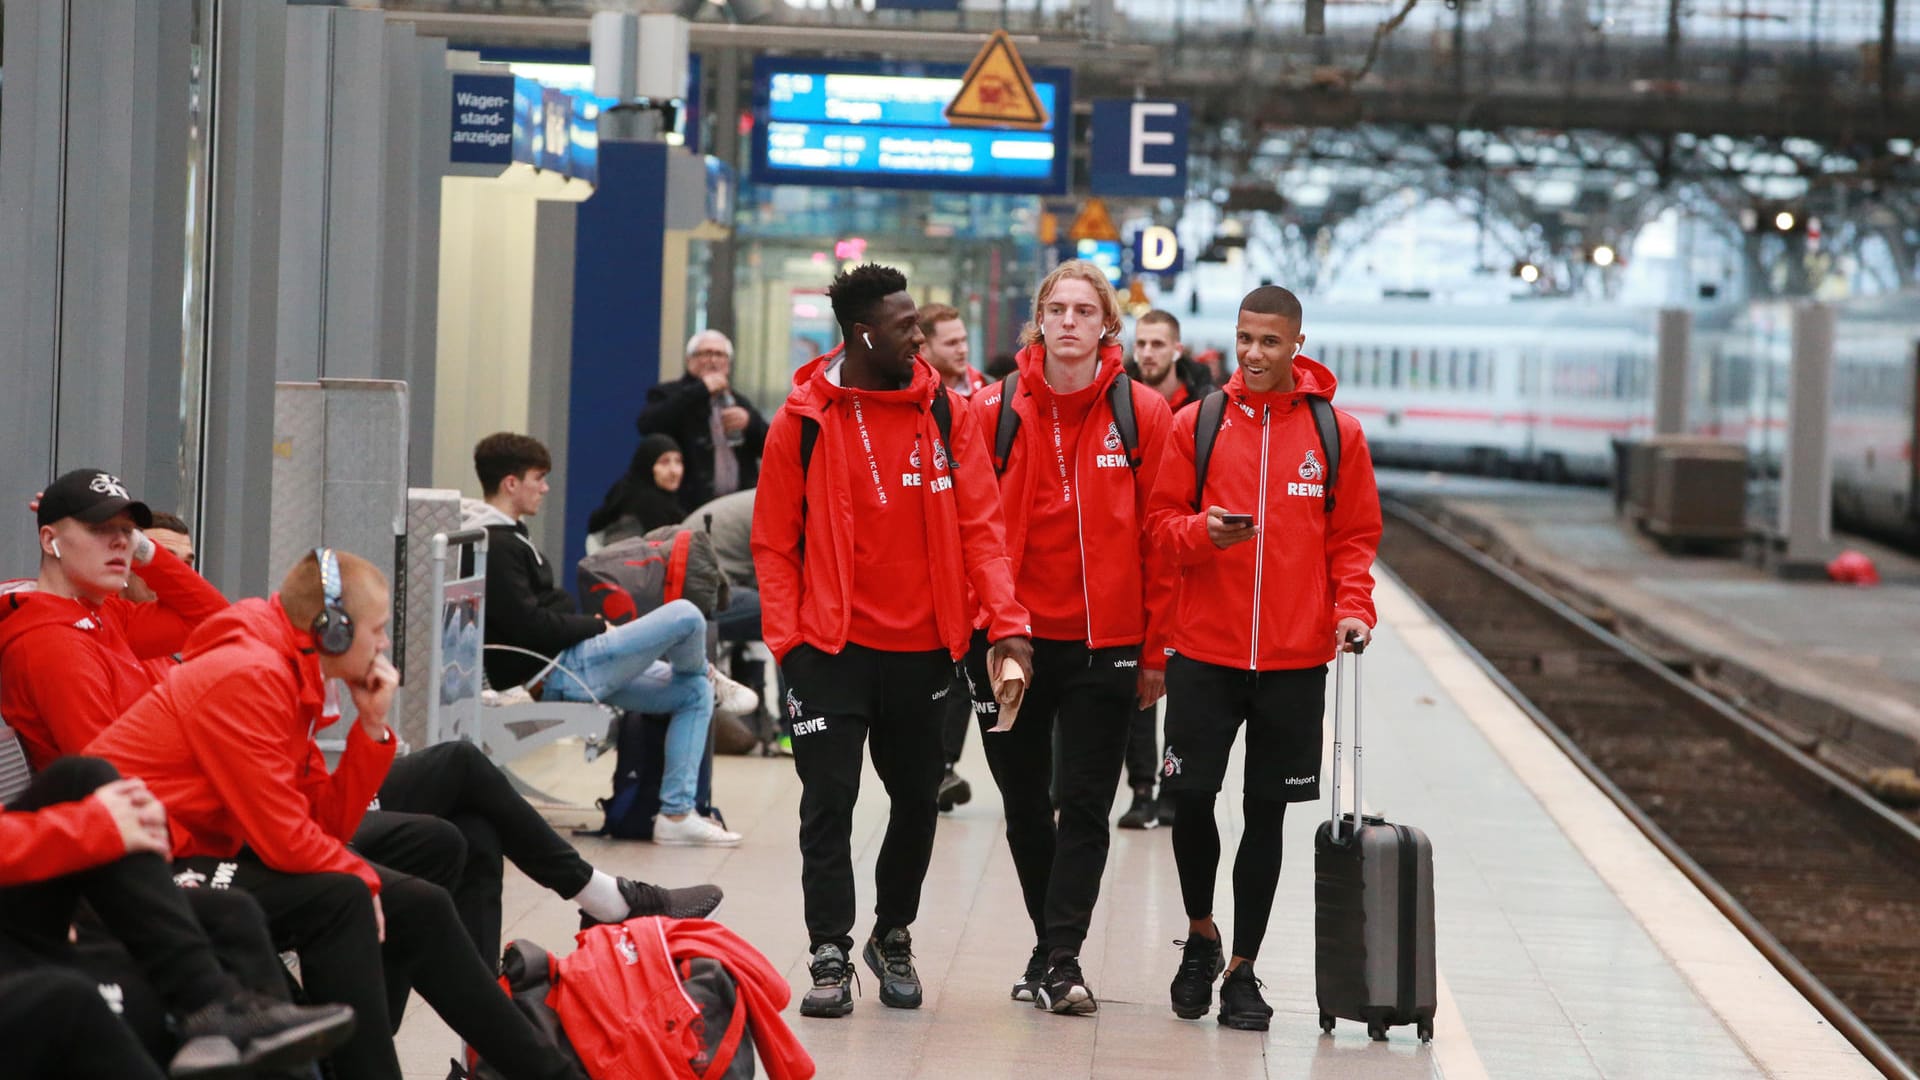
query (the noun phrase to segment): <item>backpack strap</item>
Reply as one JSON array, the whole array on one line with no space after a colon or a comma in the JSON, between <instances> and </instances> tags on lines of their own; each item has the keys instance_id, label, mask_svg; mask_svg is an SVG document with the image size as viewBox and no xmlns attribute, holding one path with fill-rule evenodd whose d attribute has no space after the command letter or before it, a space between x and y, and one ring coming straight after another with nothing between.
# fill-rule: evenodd
<instances>
[{"instance_id":1,"label":"backpack strap","mask_svg":"<svg viewBox=\"0 0 1920 1080\"><path fill-rule=\"evenodd\" d=\"M952 435L952 408L950 398L945 386L941 385L937 390L930 408L943 444L946 448L950 461L954 451Z\"/></svg>"},{"instance_id":2,"label":"backpack strap","mask_svg":"<svg viewBox=\"0 0 1920 1080\"><path fill-rule=\"evenodd\" d=\"M1132 379L1123 371L1115 377L1109 388L1109 406L1131 470L1137 471L1141 464L1141 452L1131 389Z\"/></svg>"},{"instance_id":3,"label":"backpack strap","mask_svg":"<svg viewBox=\"0 0 1920 1080\"><path fill-rule=\"evenodd\" d=\"M1210 459L1223 418L1227 401L1225 391L1216 389L1210 392L1200 403L1194 432L1195 440L1194 454L1195 482L1193 505L1195 512L1204 511L1204 495Z\"/></svg>"},{"instance_id":4,"label":"backpack strap","mask_svg":"<svg viewBox=\"0 0 1920 1080\"><path fill-rule=\"evenodd\" d=\"M1315 422L1325 462L1324 510L1329 514L1333 512L1335 505L1335 493L1338 477L1341 453L1341 438L1335 411L1329 399L1318 395L1307 395L1307 401Z\"/></svg>"},{"instance_id":5,"label":"backpack strap","mask_svg":"<svg viewBox=\"0 0 1920 1080\"><path fill-rule=\"evenodd\" d=\"M997 475L1004 474L1020 424L1020 418L1014 408L1014 397L1018 382L1018 370L1006 374L1001 383L1001 398L993 454L993 464Z\"/></svg>"},{"instance_id":6,"label":"backpack strap","mask_svg":"<svg viewBox=\"0 0 1920 1080\"><path fill-rule=\"evenodd\" d=\"M718 1044L712 1046L708 1067L701 1080L724 1080L733 1065L745 1035L747 1006L740 1000L736 990L736 998L729 1019L727 1028Z\"/></svg>"},{"instance_id":7,"label":"backpack strap","mask_svg":"<svg viewBox=\"0 0 1920 1080\"><path fill-rule=\"evenodd\" d=\"M800 428L799 457L804 478L808 472L813 454L820 432L820 424L816 419L802 415L799 419Z\"/></svg>"}]
</instances>

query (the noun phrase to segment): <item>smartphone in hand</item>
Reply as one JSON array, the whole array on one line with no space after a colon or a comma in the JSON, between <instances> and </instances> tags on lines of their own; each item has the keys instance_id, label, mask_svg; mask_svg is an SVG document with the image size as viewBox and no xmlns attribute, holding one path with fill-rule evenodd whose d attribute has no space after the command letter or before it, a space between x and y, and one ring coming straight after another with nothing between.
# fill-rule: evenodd
<instances>
[{"instance_id":1,"label":"smartphone in hand","mask_svg":"<svg viewBox=\"0 0 1920 1080\"><path fill-rule=\"evenodd\" d=\"M1240 527L1253 525L1253 515L1242 513L1227 513L1222 516L1221 520L1223 525L1229 527Z\"/></svg>"}]
</instances>

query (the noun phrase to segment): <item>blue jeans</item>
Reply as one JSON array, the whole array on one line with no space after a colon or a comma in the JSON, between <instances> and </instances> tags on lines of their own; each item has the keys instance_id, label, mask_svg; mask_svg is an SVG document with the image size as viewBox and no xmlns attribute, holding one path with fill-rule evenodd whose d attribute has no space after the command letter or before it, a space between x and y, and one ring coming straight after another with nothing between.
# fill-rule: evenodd
<instances>
[{"instance_id":1,"label":"blue jeans","mask_svg":"<svg viewBox=\"0 0 1920 1080\"><path fill-rule=\"evenodd\" d=\"M578 675L587 689L557 671L546 676L542 700L588 701L587 688L601 701L634 713L671 714L665 746L660 804L662 814L678 816L694 810L699 768L706 749L714 695L707 677L706 620L695 605L684 599L670 602L638 618L580 642L559 654L558 663Z\"/></svg>"}]
</instances>

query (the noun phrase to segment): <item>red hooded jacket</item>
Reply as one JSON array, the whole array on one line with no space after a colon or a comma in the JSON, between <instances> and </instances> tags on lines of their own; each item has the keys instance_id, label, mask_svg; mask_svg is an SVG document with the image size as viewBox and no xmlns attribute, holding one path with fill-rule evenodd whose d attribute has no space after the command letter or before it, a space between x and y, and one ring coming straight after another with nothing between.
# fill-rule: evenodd
<instances>
[{"instance_id":1,"label":"red hooded jacket","mask_svg":"<svg viewBox=\"0 0 1920 1080\"><path fill-rule=\"evenodd\" d=\"M802 642L836 655L848 645L851 622L850 584L856 571L853 479L867 476L848 404L853 393L837 384L839 348L804 365L794 376L795 389L770 423L753 517L751 543L761 595L763 639L778 660ZM925 600L901 598L902 602L930 602L936 629L956 660L964 654L972 632L966 585L983 598L990 641L1029 634L1027 612L1016 602L989 452L964 401L951 398L953 448L943 454L931 405L940 377L923 361L916 361L912 383L902 391L862 392L864 397L909 400L920 408L920 439L936 449L924 472L925 543L933 594ZM810 467L803 471L800 459L801 417L812 419L821 426Z\"/></svg>"},{"instance_id":2,"label":"red hooded jacket","mask_svg":"<svg viewBox=\"0 0 1920 1080\"><path fill-rule=\"evenodd\" d=\"M126 854L125 843L108 809L97 799L90 797L82 801L58 804L33 812L0 812L0 887L43 881L71 874L117 860Z\"/></svg>"},{"instance_id":3,"label":"red hooded jacket","mask_svg":"<svg viewBox=\"0 0 1920 1080\"><path fill-rule=\"evenodd\" d=\"M370 867L345 847L389 771L398 739L375 744L355 723L337 769L330 775L311 732L331 721L322 717L324 681L311 635L292 626L276 596L242 601L204 623L189 639L184 662L84 751L112 762L123 775L141 777L168 810L175 856L232 856L246 845L270 868L288 873L348 873L360 877L376 895L380 884Z\"/></svg>"},{"instance_id":4,"label":"red hooded jacket","mask_svg":"<svg viewBox=\"0 0 1920 1080\"><path fill-rule=\"evenodd\" d=\"M1021 350L1014 409L1021 422L1003 474L999 477L1009 556L1017 582L1024 562L1037 559L1077 560L1082 582L1087 644L1095 648L1143 643L1142 664L1155 670L1164 667L1166 624L1173 598L1175 568L1147 527L1147 507L1172 422L1164 397L1135 380L1131 392L1142 462L1138 471L1128 466L1118 440L1107 390L1124 366L1119 345L1103 345L1093 387L1093 401L1080 427L1068 474L1078 495L1079 547L1039 552L1028 547L1028 527L1044 469L1055 467L1047 408L1053 394L1044 377L1045 347L1037 342ZM973 397L970 405L984 448L996 445L1004 382L996 382ZM1050 485L1044 496L1054 497L1059 489Z\"/></svg>"},{"instance_id":5,"label":"red hooded jacket","mask_svg":"<svg viewBox=\"0 0 1920 1080\"><path fill-rule=\"evenodd\" d=\"M806 1080L815 1075L815 1064L779 1014L792 995L787 982L757 950L722 925L704 920L645 917L594 927L576 934L577 950L558 962L559 973L546 1000L559 1016L567 1038L596 1080L662 1080L673 1077L695 1077L688 1060L702 1049L693 1026L701 1012L681 987L677 960L705 957L719 961L736 980L736 1009L745 1011L754 1046L771 1080Z\"/></svg>"},{"instance_id":6,"label":"red hooded jacket","mask_svg":"<svg viewBox=\"0 0 1920 1080\"><path fill-rule=\"evenodd\" d=\"M77 753L153 687L155 672L145 663L179 652L195 626L228 606L226 598L205 579L164 548L157 547L152 560L136 570L159 599L141 605L111 596L95 608L75 600L24 589L0 596L0 715L17 731L32 766L43 769L58 757Z\"/></svg>"},{"instance_id":7,"label":"red hooded jacket","mask_svg":"<svg viewBox=\"0 0 1920 1080\"><path fill-rule=\"evenodd\" d=\"M1294 392L1252 393L1237 371L1224 389L1229 399L1213 449L1200 514L1194 511L1196 407L1177 413L1149 508L1150 528L1179 564L1181 576L1170 646L1183 657L1242 670L1282 670L1312 667L1331 661L1335 655L1334 626L1349 615L1374 626L1371 568L1382 528L1371 458L1359 422L1336 409L1342 443L1334 512L1326 513L1323 494L1324 464L1319 436L1305 394L1332 397L1337 383L1328 369L1301 355L1293 361ZM1213 505L1253 515L1262 532L1254 539L1220 550L1208 538L1204 509Z\"/></svg>"}]
</instances>

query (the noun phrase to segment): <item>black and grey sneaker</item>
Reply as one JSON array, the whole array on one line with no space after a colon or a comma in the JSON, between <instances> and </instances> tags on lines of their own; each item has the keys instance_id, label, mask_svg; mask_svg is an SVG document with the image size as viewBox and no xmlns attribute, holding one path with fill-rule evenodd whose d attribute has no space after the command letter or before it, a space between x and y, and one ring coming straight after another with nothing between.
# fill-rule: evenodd
<instances>
[{"instance_id":1,"label":"black and grey sneaker","mask_svg":"<svg viewBox=\"0 0 1920 1080\"><path fill-rule=\"evenodd\" d=\"M937 804L940 812L950 812L955 806L967 803L971 798L971 790L969 782L957 774L950 764L946 769L937 792Z\"/></svg>"},{"instance_id":2,"label":"black and grey sneaker","mask_svg":"<svg viewBox=\"0 0 1920 1080\"><path fill-rule=\"evenodd\" d=\"M854 1007L852 985L856 976L845 952L838 944L828 943L820 946L814 951L810 969L814 985L803 998L800 1008L801 1016L824 1018L837 1018L850 1014Z\"/></svg>"},{"instance_id":3,"label":"black and grey sneaker","mask_svg":"<svg viewBox=\"0 0 1920 1080\"><path fill-rule=\"evenodd\" d=\"M341 1003L299 1007L250 991L241 991L238 995L209 1004L180 1020L181 1046L169 1065L168 1075L175 1078L224 1076L240 1070L283 1069L320 1059L347 1040L355 1029L354 1009Z\"/></svg>"},{"instance_id":4,"label":"black and grey sneaker","mask_svg":"<svg viewBox=\"0 0 1920 1080\"><path fill-rule=\"evenodd\" d=\"M1085 981L1076 956L1064 956L1051 961L1036 990L1035 1007L1058 1014L1091 1015L1098 1011L1098 1003Z\"/></svg>"},{"instance_id":5,"label":"black and grey sneaker","mask_svg":"<svg viewBox=\"0 0 1920 1080\"><path fill-rule=\"evenodd\" d=\"M1022 1002L1031 1002L1035 1000L1037 990L1047 971L1048 947L1044 944L1037 944L1034 948L1021 978L1012 985L1011 1000Z\"/></svg>"},{"instance_id":6,"label":"black and grey sneaker","mask_svg":"<svg viewBox=\"0 0 1920 1080\"><path fill-rule=\"evenodd\" d=\"M1141 830L1154 828L1159 820L1157 801L1153 798L1151 785L1134 789L1132 803L1128 811L1118 820L1119 828Z\"/></svg>"},{"instance_id":7,"label":"black and grey sneaker","mask_svg":"<svg viewBox=\"0 0 1920 1080\"><path fill-rule=\"evenodd\" d=\"M1195 934L1185 940L1176 940L1174 944L1182 948L1182 958L1169 990L1174 1014L1183 1019L1197 1019L1203 1017L1212 1007L1213 983L1225 967L1220 941Z\"/></svg>"},{"instance_id":8,"label":"black and grey sneaker","mask_svg":"<svg viewBox=\"0 0 1920 1080\"><path fill-rule=\"evenodd\" d=\"M912 962L911 938L907 928L896 927L878 939L870 938L863 951L863 958L880 982L879 997L882 1004L892 1008L915 1009L922 1004L922 986Z\"/></svg>"},{"instance_id":9,"label":"black and grey sneaker","mask_svg":"<svg viewBox=\"0 0 1920 1080\"><path fill-rule=\"evenodd\" d=\"M1221 986L1218 1020L1221 1025L1240 1030L1267 1031L1273 1011L1259 992L1263 985L1255 976L1250 963L1245 963L1228 973Z\"/></svg>"},{"instance_id":10,"label":"black and grey sneaker","mask_svg":"<svg viewBox=\"0 0 1920 1080\"><path fill-rule=\"evenodd\" d=\"M664 916L674 919L704 918L718 907L723 897L720 887L709 884L678 888L667 888L617 877L618 889L630 908L627 918L650 916ZM602 922L582 910L580 914L580 929L587 929Z\"/></svg>"}]
</instances>

